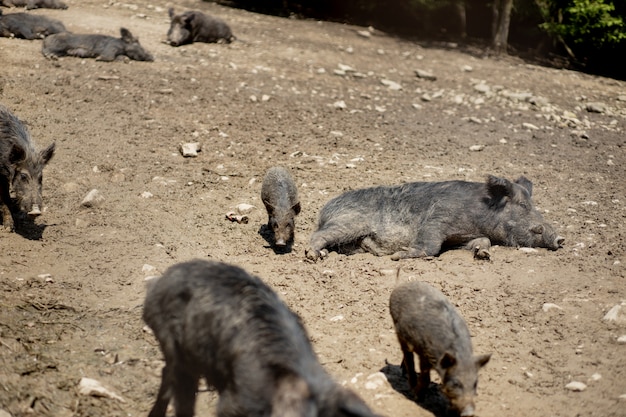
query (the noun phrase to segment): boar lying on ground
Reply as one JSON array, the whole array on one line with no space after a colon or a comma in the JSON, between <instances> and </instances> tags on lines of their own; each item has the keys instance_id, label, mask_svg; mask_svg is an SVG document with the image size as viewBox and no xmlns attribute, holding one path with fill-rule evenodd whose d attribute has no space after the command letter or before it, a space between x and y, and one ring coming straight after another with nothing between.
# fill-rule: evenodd
<instances>
[{"instance_id":1,"label":"boar lying on ground","mask_svg":"<svg viewBox=\"0 0 626 417\"><path fill-rule=\"evenodd\" d=\"M426 283L414 281L395 287L390 297L390 311L403 354L403 367L408 377L410 387L414 390L418 399L422 399L430 384L430 370L435 369L442 379L442 392L450 401L452 410L464 417L474 415L474 399L476 395L478 372L490 359L490 354L473 356L470 334L465 322L454 307L442 293ZM418 355L420 369L419 380L415 372L414 353Z\"/></svg>"},{"instance_id":2,"label":"boar lying on ground","mask_svg":"<svg viewBox=\"0 0 626 417\"><path fill-rule=\"evenodd\" d=\"M128 29L120 28L121 38L116 38L111 36L96 34L75 34L67 32L60 33L49 36L44 39L42 50L43 55L47 58L54 59L64 56L72 56L84 58L95 58L102 61L113 61L125 57L133 60L142 61L153 61L152 55L145 50L140 44L137 38L134 37Z\"/></svg>"},{"instance_id":3,"label":"boar lying on ground","mask_svg":"<svg viewBox=\"0 0 626 417\"><path fill-rule=\"evenodd\" d=\"M564 239L556 234L552 227L535 208L531 199L533 183L523 176L513 182L489 175L485 183L458 181L432 182L418 182L389 187L385 186L349 191L329 201L321 211L317 231L312 234L309 247L306 251L307 258L315 260L334 249L345 253L370 252L379 256L391 254L393 259L437 256L443 250L453 247L464 247L474 251L477 258L490 258L489 249L492 243L509 246L541 247L555 250L561 247Z\"/></svg>"},{"instance_id":4,"label":"boar lying on ground","mask_svg":"<svg viewBox=\"0 0 626 417\"><path fill-rule=\"evenodd\" d=\"M14 231L14 221L11 210L25 212L32 217L41 216L42 200L42 187L43 169L53 156L55 148L55 143L40 151L36 150L35 146L26 128L19 119L5 107L0 104L0 212L2 220L2 230L9 231ZM14 209L10 194L11 190L15 192L16 202Z\"/></svg>"},{"instance_id":5,"label":"boar lying on ground","mask_svg":"<svg viewBox=\"0 0 626 417\"><path fill-rule=\"evenodd\" d=\"M66 31L62 22L44 16L25 13L17 13L3 14L0 9L0 37L13 37L26 39L30 40L43 38L49 35Z\"/></svg>"},{"instance_id":6,"label":"boar lying on ground","mask_svg":"<svg viewBox=\"0 0 626 417\"><path fill-rule=\"evenodd\" d=\"M49 9L67 9L68 7L64 2L57 0L0 0L0 6L11 7L26 7L26 9L48 8Z\"/></svg>"},{"instance_id":7,"label":"boar lying on ground","mask_svg":"<svg viewBox=\"0 0 626 417\"><path fill-rule=\"evenodd\" d=\"M204 377L208 385L215 388L219 394L217 417L280 416L366 417L374 415L358 396L334 382L319 363L299 317L289 309L269 287L258 278L237 267L222 263L195 260L171 266L163 276L150 283L144 305L143 319L154 332L165 358L161 386L149 417L164 417L168 404L173 398L176 417L193 416L199 379Z\"/></svg>"},{"instance_id":8,"label":"boar lying on ground","mask_svg":"<svg viewBox=\"0 0 626 417\"><path fill-rule=\"evenodd\" d=\"M301 208L295 183L291 175L285 168L279 167L272 167L267 172L262 185L261 194L262 201L266 208L268 215L268 227L273 231L275 244L278 247L284 247L294 240L295 218L299 213Z\"/></svg>"},{"instance_id":9,"label":"boar lying on ground","mask_svg":"<svg viewBox=\"0 0 626 417\"><path fill-rule=\"evenodd\" d=\"M205 42L210 43L223 42L230 43L235 39L229 26L222 20L218 18L210 16L198 11L187 11L180 14L176 15L173 8L169 8L169 14L171 21L170 27L167 34L167 43L173 46L178 46L195 42Z\"/></svg>"}]
</instances>

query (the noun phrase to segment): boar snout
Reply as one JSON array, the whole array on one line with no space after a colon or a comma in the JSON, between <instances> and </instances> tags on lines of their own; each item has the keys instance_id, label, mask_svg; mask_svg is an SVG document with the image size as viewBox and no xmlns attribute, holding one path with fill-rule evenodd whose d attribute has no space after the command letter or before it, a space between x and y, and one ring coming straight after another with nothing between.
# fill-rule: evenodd
<instances>
[{"instance_id":1,"label":"boar snout","mask_svg":"<svg viewBox=\"0 0 626 417\"><path fill-rule=\"evenodd\" d=\"M463 417L469 417L474 416L474 406L473 404L469 404L464 407L465 408L461 411L460 416Z\"/></svg>"},{"instance_id":2,"label":"boar snout","mask_svg":"<svg viewBox=\"0 0 626 417\"><path fill-rule=\"evenodd\" d=\"M32 206L31 210L27 213L29 217L34 218L40 216L42 213L38 205L37 206L36 204Z\"/></svg>"},{"instance_id":3,"label":"boar snout","mask_svg":"<svg viewBox=\"0 0 626 417\"><path fill-rule=\"evenodd\" d=\"M286 243L284 239L281 238L276 240L275 245L278 247L285 247L286 245Z\"/></svg>"}]
</instances>

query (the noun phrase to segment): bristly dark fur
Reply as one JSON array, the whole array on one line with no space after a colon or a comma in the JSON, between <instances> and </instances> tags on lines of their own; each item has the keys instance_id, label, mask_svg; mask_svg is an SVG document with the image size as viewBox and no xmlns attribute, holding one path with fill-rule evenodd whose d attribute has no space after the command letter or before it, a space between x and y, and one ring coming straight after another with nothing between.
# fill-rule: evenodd
<instances>
[{"instance_id":1,"label":"bristly dark fur","mask_svg":"<svg viewBox=\"0 0 626 417\"><path fill-rule=\"evenodd\" d=\"M217 408L217 417L275 416L302 417L373 417L374 415L359 397L335 383L318 362L305 329L299 317L280 300L276 293L258 278L237 267L223 263L195 260L171 266L164 274L149 286L142 316L158 340L166 362L157 398L149 417L164 417L169 401L173 400L177 416L193 416L199 378L205 378L208 385L216 388L220 396Z\"/></svg>"}]
</instances>

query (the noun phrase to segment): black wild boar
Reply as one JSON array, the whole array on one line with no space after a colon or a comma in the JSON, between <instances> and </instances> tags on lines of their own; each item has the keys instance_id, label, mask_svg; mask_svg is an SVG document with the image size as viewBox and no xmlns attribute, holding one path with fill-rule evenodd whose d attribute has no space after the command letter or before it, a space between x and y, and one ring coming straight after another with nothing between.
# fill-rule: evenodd
<instances>
[{"instance_id":1,"label":"black wild boar","mask_svg":"<svg viewBox=\"0 0 626 417\"><path fill-rule=\"evenodd\" d=\"M295 226L295 218L299 213L301 208L295 183L291 175L285 168L279 167L272 167L267 172L262 185L261 194L262 201L266 208L268 215L268 226L273 232L276 247L285 247L289 242L293 241Z\"/></svg>"},{"instance_id":2,"label":"black wild boar","mask_svg":"<svg viewBox=\"0 0 626 417\"><path fill-rule=\"evenodd\" d=\"M17 13L3 14L0 9L0 37L15 37L30 40L43 38L49 35L66 31L62 22L44 16L25 13Z\"/></svg>"},{"instance_id":3,"label":"black wild boar","mask_svg":"<svg viewBox=\"0 0 626 417\"><path fill-rule=\"evenodd\" d=\"M19 119L5 107L0 104L0 213L2 217L3 229L7 231L14 231L14 222L11 209L26 212L29 216L34 217L41 215L42 201L42 187L43 169L53 156L55 148L55 142L39 152L36 148L26 128ZM15 192L16 202L15 209L10 195L11 190Z\"/></svg>"},{"instance_id":4,"label":"black wild boar","mask_svg":"<svg viewBox=\"0 0 626 417\"><path fill-rule=\"evenodd\" d=\"M326 255L331 248L345 253L370 252L379 256L391 254L393 259L437 256L443 250L453 247L464 247L474 251L476 257L488 259L491 243L519 247L541 247L556 250L562 246L564 238L558 235L535 208L531 199L533 183L523 176L513 182L489 175L486 182L447 181L441 182L417 182L388 187L384 186L349 191L329 201L321 211L317 231L312 234L306 256L313 260Z\"/></svg>"},{"instance_id":5,"label":"black wild boar","mask_svg":"<svg viewBox=\"0 0 626 417\"><path fill-rule=\"evenodd\" d=\"M62 56L72 56L84 58L94 58L101 61L112 61L125 57L133 60L142 61L153 61L153 56L141 46L137 38L134 37L128 29L120 28L121 38L116 38L111 36L96 34L75 34L67 32L60 33L46 37L43 42L42 53L46 58L55 59Z\"/></svg>"},{"instance_id":6,"label":"black wild boar","mask_svg":"<svg viewBox=\"0 0 626 417\"><path fill-rule=\"evenodd\" d=\"M173 399L176 417L193 417L199 379L204 378L209 386L214 387L219 393L217 417L280 416L368 417L374 415L359 397L335 383L319 363L299 317L282 302L274 291L258 278L237 267L223 263L200 260L193 260L172 266L159 278L149 284L143 312L143 319L154 332L165 358L161 384L150 417L164 417L169 401Z\"/></svg>"},{"instance_id":7,"label":"black wild boar","mask_svg":"<svg viewBox=\"0 0 626 417\"><path fill-rule=\"evenodd\" d=\"M180 14L176 15L173 8L169 8L169 14L171 21L170 27L167 34L167 43L173 46L179 46L196 42L203 42L210 43L223 42L230 43L235 39L229 26L222 20L216 17L210 16L198 11L187 11Z\"/></svg>"},{"instance_id":8,"label":"black wild boar","mask_svg":"<svg viewBox=\"0 0 626 417\"><path fill-rule=\"evenodd\" d=\"M441 292L426 283L413 281L401 285L394 289L390 297L390 311L403 354L403 368L408 377L410 387L414 390L418 399L422 399L430 383L430 370L435 369L442 379L441 391L450 401L452 410L464 417L474 415L474 399L476 395L478 372L490 359L491 354L473 356L469 330L465 322L454 307ZM414 353L418 355L420 371L419 380L415 372Z\"/></svg>"},{"instance_id":9,"label":"black wild boar","mask_svg":"<svg viewBox=\"0 0 626 417\"><path fill-rule=\"evenodd\" d=\"M48 8L49 9L67 9L68 7L64 2L57 0L0 0L0 5L7 7L26 7L26 9Z\"/></svg>"}]
</instances>

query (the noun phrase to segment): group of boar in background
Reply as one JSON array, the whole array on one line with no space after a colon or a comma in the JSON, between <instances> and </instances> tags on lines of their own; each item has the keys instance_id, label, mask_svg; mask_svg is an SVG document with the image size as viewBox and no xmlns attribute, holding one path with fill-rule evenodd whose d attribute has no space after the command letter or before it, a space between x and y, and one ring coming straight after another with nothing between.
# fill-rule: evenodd
<instances>
[{"instance_id":1,"label":"group of boar in background","mask_svg":"<svg viewBox=\"0 0 626 417\"><path fill-rule=\"evenodd\" d=\"M154 61L153 56L140 44L138 39L126 28L120 28L121 38L98 34L77 34L69 32L61 21L44 16L25 13L3 14L0 9L0 37L13 37L31 40L43 38L42 53L46 58L53 59L64 56L73 56L83 58L94 58L101 61L111 61L125 57L132 60L143 61ZM236 39L230 28L222 19L205 14L199 11L187 11L177 15L171 7L168 12L170 19L170 27L167 33L167 45L179 46L196 42L221 43L229 43ZM26 6L26 9L43 8L66 9L66 5L58 0L0 0L0 5L8 7L15 6Z\"/></svg>"},{"instance_id":2,"label":"group of boar in background","mask_svg":"<svg viewBox=\"0 0 626 417\"><path fill-rule=\"evenodd\" d=\"M318 361L302 321L263 280L227 263L193 260L172 266L149 284L142 317L153 331L165 358L161 384L150 417L163 417L172 399L177 417L193 416L200 377L219 392L218 417L261 415L272 416L337 416L370 417L376 416L357 395L334 382ZM459 247L472 250L476 259L490 259L490 245L541 247L556 251L564 241L532 204L532 182L523 176L514 181L489 175L485 182L450 181L413 183L350 190L330 200L320 211L317 230L312 234L304 255L310 261L321 260L331 251L347 254L369 252L377 256L390 255L393 260L436 256L446 250ZM410 282L397 286L390 295L389 308L403 356L402 368L417 399L422 401L430 385L430 372L433 368L441 377L441 389L452 413L465 417L474 415L478 370L489 361L491 354L474 356L468 325L442 292L423 282ZM55 143L39 151L21 120L0 104L0 211L3 231L14 231L16 222L25 216L36 217L42 213L42 170L54 155ZM111 61L120 55L139 60L153 60L128 30L121 28L121 39L100 35L80 35L68 33L61 22L25 13L0 14L0 35L33 39L44 37L43 54L48 57L71 55ZM261 187L261 198L268 215L267 227L276 250L289 251L294 240L295 220L302 208L295 181L287 169L274 166L267 171ZM171 26L167 35L169 45L177 46L193 42L229 42L235 39L225 22L196 11L176 15L170 8ZM60 1L2 0L1 6L24 5L28 8L61 6ZM414 354L419 358L419 377L415 370Z\"/></svg>"}]
</instances>

